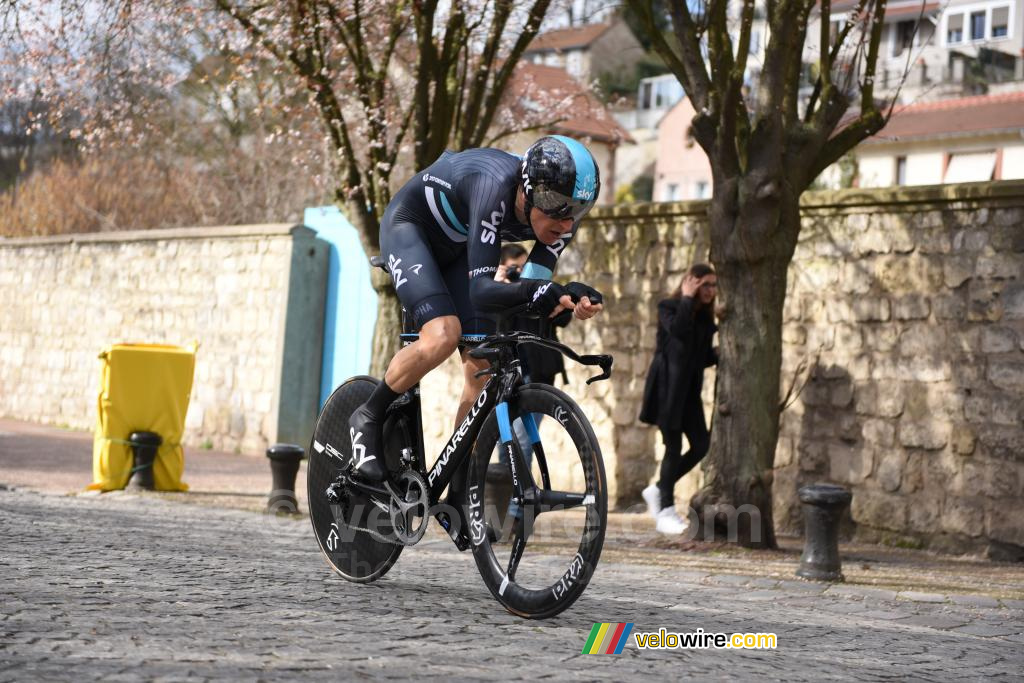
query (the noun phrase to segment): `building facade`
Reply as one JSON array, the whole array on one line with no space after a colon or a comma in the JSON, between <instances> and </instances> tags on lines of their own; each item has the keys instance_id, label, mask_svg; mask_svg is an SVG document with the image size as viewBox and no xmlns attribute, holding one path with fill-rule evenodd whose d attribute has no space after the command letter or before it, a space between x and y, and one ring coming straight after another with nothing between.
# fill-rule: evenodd
<instances>
[{"instance_id":1,"label":"building facade","mask_svg":"<svg viewBox=\"0 0 1024 683\"><path fill-rule=\"evenodd\" d=\"M636 64L644 55L644 49L624 21L616 20L611 22L590 24L549 31L537 36L523 54L523 61L564 69L575 79L582 83L588 83L605 74L612 75L631 75Z\"/></svg>"}]
</instances>

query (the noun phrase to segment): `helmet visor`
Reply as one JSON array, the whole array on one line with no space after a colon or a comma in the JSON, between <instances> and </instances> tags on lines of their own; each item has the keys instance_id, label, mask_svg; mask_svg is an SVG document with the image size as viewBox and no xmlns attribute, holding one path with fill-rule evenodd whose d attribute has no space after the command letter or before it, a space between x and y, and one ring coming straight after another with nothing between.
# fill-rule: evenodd
<instances>
[{"instance_id":1,"label":"helmet visor","mask_svg":"<svg viewBox=\"0 0 1024 683\"><path fill-rule=\"evenodd\" d=\"M572 218L574 223L583 218L595 204L595 199L584 200L573 198L555 190L540 185L532 192L533 205L546 215L557 220L563 220L567 218Z\"/></svg>"}]
</instances>

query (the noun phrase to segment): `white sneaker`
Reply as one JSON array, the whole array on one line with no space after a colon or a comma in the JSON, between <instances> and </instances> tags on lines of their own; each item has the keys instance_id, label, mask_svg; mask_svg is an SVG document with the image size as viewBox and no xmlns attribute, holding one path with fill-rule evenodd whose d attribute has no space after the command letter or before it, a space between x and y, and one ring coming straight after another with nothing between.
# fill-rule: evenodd
<instances>
[{"instance_id":1,"label":"white sneaker","mask_svg":"<svg viewBox=\"0 0 1024 683\"><path fill-rule=\"evenodd\" d=\"M656 518L656 530L660 533L668 535L678 535L682 534L687 530L689 525L687 521L682 520L677 514L674 505L663 509L659 512Z\"/></svg>"},{"instance_id":2,"label":"white sneaker","mask_svg":"<svg viewBox=\"0 0 1024 683\"><path fill-rule=\"evenodd\" d=\"M652 518L656 520L661 509L660 500L660 491L655 483L643 489L642 496L648 506L648 510Z\"/></svg>"}]
</instances>

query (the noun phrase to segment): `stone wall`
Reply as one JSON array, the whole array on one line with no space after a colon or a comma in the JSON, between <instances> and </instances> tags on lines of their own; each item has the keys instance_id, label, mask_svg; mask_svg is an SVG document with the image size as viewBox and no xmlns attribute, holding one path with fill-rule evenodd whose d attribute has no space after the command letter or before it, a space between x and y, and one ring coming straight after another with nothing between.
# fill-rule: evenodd
<instances>
[{"instance_id":1,"label":"stone wall","mask_svg":"<svg viewBox=\"0 0 1024 683\"><path fill-rule=\"evenodd\" d=\"M781 530L797 531L802 523L794 494L798 485L826 479L853 488L852 517L861 536L944 549L975 549L996 556L1024 557L1024 337L1024 183L1007 183L845 193L811 198L804 211L805 235L794 258L786 311L784 379L798 378L799 398L784 414L776 460L776 521Z\"/></svg>"},{"instance_id":2,"label":"stone wall","mask_svg":"<svg viewBox=\"0 0 1024 683\"><path fill-rule=\"evenodd\" d=\"M1024 545L1024 230L1024 182L809 194L804 202L804 233L789 275L782 386L793 387L796 398L783 414L775 477L775 517L781 533L799 533L801 523L795 490L806 482L831 481L853 488L852 522L862 538L1014 557ZM251 226L0 241L0 416L92 428L101 349L114 342L200 343L185 443L259 453L270 441L308 442L318 395L326 247L305 227ZM586 386L587 370L570 366L568 391L587 410L603 448L612 503L621 510L640 503L639 491L655 477L662 446L656 430L636 420L656 330L656 305L693 261L707 258L706 204L687 202L598 209L561 259L559 278L588 280L607 294L606 312L591 322L572 322L561 337L580 352L615 354L613 379ZM452 359L423 382L427 446L435 453L451 430L462 368ZM701 483L700 471L688 475L677 489L677 502L685 504ZM704 389L709 420L714 373L710 370Z\"/></svg>"},{"instance_id":3,"label":"stone wall","mask_svg":"<svg viewBox=\"0 0 1024 683\"><path fill-rule=\"evenodd\" d=\"M130 342L199 344L191 403L186 420L185 445L258 452L274 441L307 443L317 408L327 250L308 228L287 225L149 231L0 240L0 416L89 429L94 426L101 367L96 354L112 343Z\"/></svg>"},{"instance_id":4,"label":"stone wall","mask_svg":"<svg viewBox=\"0 0 1024 683\"><path fill-rule=\"evenodd\" d=\"M805 483L828 481L850 486L854 493L852 519L859 537L955 550L987 551L993 556L1019 556L1024 545L1024 259L1024 182L808 194L804 204L804 232L789 275L789 293L785 315L783 389L793 386L796 398L783 414L774 489L776 522L781 533L800 533L802 522L795 490ZM585 386L586 370L571 368L569 391L586 410L602 443L613 504L621 509L640 503L639 491L655 477L662 444L656 430L637 421L643 386L654 345L657 300L678 283L689 263L706 258L708 242L703 202L630 206L596 211L562 258L558 278L590 281L609 296L605 313L589 323L572 322L561 338L579 350L615 354L613 380ZM452 360L424 385L428 441L438 448L455 412L451 389L461 384L459 366ZM677 486L677 502L685 505L701 482L697 471ZM704 389L709 420L714 380L710 370Z\"/></svg>"}]
</instances>

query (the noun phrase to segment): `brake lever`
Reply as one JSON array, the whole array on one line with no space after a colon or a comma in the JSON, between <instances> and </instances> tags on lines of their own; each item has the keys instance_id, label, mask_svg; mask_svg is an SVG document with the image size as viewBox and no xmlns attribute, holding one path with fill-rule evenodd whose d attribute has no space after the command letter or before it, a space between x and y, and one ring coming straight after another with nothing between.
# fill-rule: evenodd
<instances>
[{"instance_id":1,"label":"brake lever","mask_svg":"<svg viewBox=\"0 0 1024 683\"><path fill-rule=\"evenodd\" d=\"M588 385L594 382L604 380L610 378L613 364L613 359L612 355L602 354L600 355L585 355L580 357L580 363L587 365L598 365L602 370L602 374L589 378L586 382Z\"/></svg>"}]
</instances>

